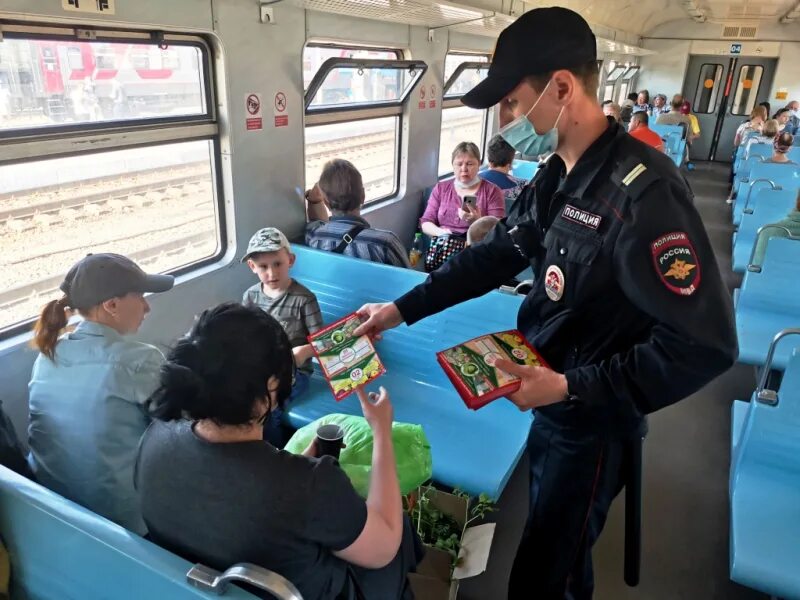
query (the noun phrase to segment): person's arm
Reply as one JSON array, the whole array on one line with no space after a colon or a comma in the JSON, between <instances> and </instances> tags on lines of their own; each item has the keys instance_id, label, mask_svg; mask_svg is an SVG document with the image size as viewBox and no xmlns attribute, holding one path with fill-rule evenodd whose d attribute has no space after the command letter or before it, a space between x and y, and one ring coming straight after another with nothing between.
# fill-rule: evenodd
<instances>
[{"instance_id":1,"label":"person's arm","mask_svg":"<svg viewBox=\"0 0 800 600\"><path fill-rule=\"evenodd\" d=\"M619 403L632 404L639 413L647 414L685 398L731 366L738 353L731 299L719 271L712 247L700 218L692 203L691 193L682 182L661 180L653 184L632 207L632 213L615 244L614 257L618 283L631 303L652 318L653 324L647 339L605 360L569 370L565 373L570 394L576 395L580 403L607 406L611 411ZM662 210L652 210L657 197L662 203Z\"/></svg>"},{"instance_id":2,"label":"person's arm","mask_svg":"<svg viewBox=\"0 0 800 600\"><path fill-rule=\"evenodd\" d=\"M373 433L372 468L367 503L367 518L363 529L355 541L346 548L333 552L336 556L358 566L375 569L385 567L396 556L402 538L403 524L402 500L399 485L392 439L392 428L393 412L388 393L381 386L380 395L371 393L368 398L362 387L357 390L362 409Z\"/></svg>"},{"instance_id":3,"label":"person's arm","mask_svg":"<svg viewBox=\"0 0 800 600\"><path fill-rule=\"evenodd\" d=\"M315 184L312 188L305 193L307 220L308 222L319 221L327 222L329 219L329 214L324 202L324 196L318 184Z\"/></svg>"},{"instance_id":4,"label":"person's arm","mask_svg":"<svg viewBox=\"0 0 800 600\"><path fill-rule=\"evenodd\" d=\"M160 350L150 345L135 343L134 356L128 357L125 371L129 380L124 383L120 382L123 390L122 399L140 406L143 412L149 417L149 399L160 385L160 370L166 359ZM124 389L129 387L130 392L125 394Z\"/></svg>"},{"instance_id":5,"label":"person's arm","mask_svg":"<svg viewBox=\"0 0 800 600\"><path fill-rule=\"evenodd\" d=\"M502 218L506 216L505 203L503 192L498 186L493 185L489 187L487 197L487 209L485 215L494 216L498 218ZM482 186L488 184L484 183Z\"/></svg>"},{"instance_id":6,"label":"person's arm","mask_svg":"<svg viewBox=\"0 0 800 600\"><path fill-rule=\"evenodd\" d=\"M422 232L431 237L435 237L452 233L449 229L439 227L439 209L442 198L442 184L437 184L433 189L431 193L423 215L420 219L420 224Z\"/></svg>"},{"instance_id":7,"label":"person's arm","mask_svg":"<svg viewBox=\"0 0 800 600\"><path fill-rule=\"evenodd\" d=\"M302 306L302 318L307 331L312 334L321 329L323 325L323 320L321 310L318 302L315 296L311 296Z\"/></svg>"},{"instance_id":8,"label":"person's arm","mask_svg":"<svg viewBox=\"0 0 800 600\"><path fill-rule=\"evenodd\" d=\"M410 268L411 266L408 254L405 248L397 237L393 234L389 236L385 248L386 264L406 268Z\"/></svg>"},{"instance_id":9,"label":"person's arm","mask_svg":"<svg viewBox=\"0 0 800 600\"><path fill-rule=\"evenodd\" d=\"M500 221L481 244L471 246L453 256L438 269L430 274L427 280L395 301L403 321L410 325L428 316L467 300L478 297L495 289L529 265L528 257L536 256L541 248L541 235L538 227L532 220L521 223L509 231L505 222Z\"/></svg>"}]
</instances>

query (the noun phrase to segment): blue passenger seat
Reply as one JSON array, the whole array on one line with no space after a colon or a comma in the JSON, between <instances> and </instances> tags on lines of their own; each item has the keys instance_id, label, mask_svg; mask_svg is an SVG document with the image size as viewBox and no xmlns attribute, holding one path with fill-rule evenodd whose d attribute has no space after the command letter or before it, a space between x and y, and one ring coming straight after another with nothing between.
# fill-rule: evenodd
<instances>
[{"instance_id":1,"label":"blue passenger seat","mask_svg":"<svg viewBox=\"0 0 800 600\"><path fill-rule=\"evenodd\" d=\"M750 402L734 401L732 413L732 454L730 478L731 526L730 543L730 575L734 581L779 598L800 598L800 435L800 355L795 349L790 359L776 397L773 392L757 390ZM800 343L795 337L794 344Z\"/></svg>"},{"instance_id":2,"label":"blue passenger seat","mask_svg":"<svg viewBox=\"0 0 800 600\"><path fill-rule=\"evenodd\" d=\"M195 588L185 578L192 564L84 508L5 468L0 466L0 534L10 556L12 575L12 598L30 600L69 599L94 600L104 598L119 600L162 599L177 600L209 600L218 596ZM233 600L256 599L253 595L238 588L230 588L224 597Z\"/></svg>"},{"instance_id":3,"label":"blue passenger seat","mask_svg":"<svg viewBox=\"0 0 800 600\"><path fill-rule=\"evenodd\" d=\"M409 327L403 325L385 334L377 349L388 371L375 385L384 385L391 393L397 421L421 424L431 445L433 461L433 477L437 482L475 494L485 493L494 498L498 498L524 450L531 422L531 413L522 413L510 402L500 399L477 411L468 410L436 361L434 353L482 334L514 328L522 297L491 291L486 295L449 309ZM292 274L317 295L326 324L357 310L365 303L392 301L425 279L425 274L296 246L297 261ZM324 380L317 371L312 378L309 392L295 401L288 409L288 419L293 426L300 427L330 413L360 414L360 407L354 394L337 404Z\"/></svg>"}]
</instances>

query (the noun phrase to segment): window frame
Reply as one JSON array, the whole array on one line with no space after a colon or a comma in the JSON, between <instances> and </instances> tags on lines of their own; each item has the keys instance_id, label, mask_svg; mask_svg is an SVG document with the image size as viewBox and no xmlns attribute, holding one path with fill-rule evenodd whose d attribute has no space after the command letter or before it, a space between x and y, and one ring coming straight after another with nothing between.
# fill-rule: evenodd
<instances>
[{"instance_id":1,"label":"window frame","mask_svg":"<svg viewBox=\"0 0 800 600\"><path fill-rule=\"evenodd\" d=\"M404 60L402 50L394 48L352 45L311 43L304 45L303 54L307 48L324 48L344 51L357 50L395 53L396 59L383 59L332 57L325 60L309 81L308 88L304 90L304 131L312 127L332 124L363 121L385 117L395 117L395 137L394 186L388 194L365 201L364 207L372 207L397 197L401 186L402 166L403 120L404 107L426 73L428 66L423 60ZM371 68L413 68L417 71L411 83L399 98L393 100L354 104L332 105L317 107L310 106L313 99L332 70L336 68L357 68L365 65ZM303 151L305 161L307 146L304 138Z\"/></svg>"},{"instance_id":2,"label":"window frame","mask_svg":"<svg viewBox=\"0 0 800 600\"><path fill-rule=\"evenodd\" d=\"M394 60L342 58L332 57L325 60L313 77L304 95L304 110L307 116L330 113L334 113L362 111L380 108L391 108L398 109L398 114L402 113L402 108L424 75L427 70L427 65L424 61L399 59ZM315 107L311 105L316 95L331 72L339 68L368 69L388 69L407 70L413 72L413 78L402 94L397 99L391 100L366 102L355 104L330 105Z\"/></svg>"},{"instance_id":3,"label":"window frame","mask_svg":"<svg viewBox=\"0 0 800 600\"><path fill-rule=\"evenodd\" d=\"M640 65L630 65L627 69L619 78L620 81L629 83L638 72L640 71L641 67Z\"/></svg>"},{"instance_id":4,"label":"window frame","mask_svg":"<svg viewBox=\"0 0 800 600\"><path fill-rule=\"evenodd\" d=\"M615 67L608 72L606 76L606 86L610 83L615 84L620 78L629 68L624 65L615 65ZM617 73L616 76L612 78L613 73Z\"/></svg>"},{"instance_id":5,"label":"window frame","mask_svg":"<svg viewBox=\"0 0 800 600\"><path fill-rule=\"evenodd\" d=\"M491 57L485 54L453 51L445 54L445 62L447 56L480 57L486 57L486 62L468 60L459 64L448 79L443 84L441 107L442 118L441 118L439 142L439 153L441 149L442 125L444 121L444 112L449 109L466 106L460 101L464 94L447 96L447 92L457 80L461 73L469 68L488 69L491 64ZM481 153L481 165L485 162L487 135L489 120L489 109L484 109L484 115L481 130L481 138L479 146ZM437 166L437 180L441 181L454 175L452 170L439 175ZM437 153L437 165L440 161Z\"/></svg>"},{"instance_id":6,"label":"window frame","mask_svg":"<svg viewBox=\"0 0 800 600\"><path fill-rule=\"evenodd\" d=\"M222 167L222 144L215 92L217 77L212 46L205 37L197 34L151 32L59 25L23 24L3 24L3 39L16 39L28 41L79 42L118 44L144 44L193 47L199 49L198 66L202 73L203 114L135 119L128 118L75 124L50 124L42 126L0 130L0 166L60 158L88 156L104 152L142 147L157 147L168 144L202 140L210 142L210 167L216 216L217 251L213 255L164 272L179 277L217 262L227 253L228 241ZM0 342L28 332L37 315L4 327L0 327Z\"/></svg>"},{"instance_id":7,"label":"window frame","mask_svg":"<svg viewBox=\"0 0 800 600\"><path fill-rule=\"evenodd\" d=\"M488 73L489 63L473 62L472 61L460 63L448 80L443 85L442 101L443 107L445 102L454 99L460 101L464 94L455 94L449 95L448 92L456 82L461 74L468 69L480 70L485 69Z\"/></svg>"}]
</instances>

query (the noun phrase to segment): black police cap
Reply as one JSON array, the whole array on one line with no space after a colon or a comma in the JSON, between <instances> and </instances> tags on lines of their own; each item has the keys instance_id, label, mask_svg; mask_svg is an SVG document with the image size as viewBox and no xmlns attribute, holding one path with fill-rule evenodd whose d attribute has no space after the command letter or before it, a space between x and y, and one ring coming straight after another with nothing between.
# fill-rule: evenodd
<instances>
[{"instance_id":1,"label":"black police cap","mask_svg":"<svg viewBox=\"0 0 800 600\"><path fill-rule=\"evenodd\" d=\"M475 109L485 109L497 104L527 76L544 74L560 69L574 68L597 59L596 39L588 24L577 12L561 7L549 7L528 11L503 31L498 38L487 77L461 99L464 104Z\"/></svg>"}]
</instances>

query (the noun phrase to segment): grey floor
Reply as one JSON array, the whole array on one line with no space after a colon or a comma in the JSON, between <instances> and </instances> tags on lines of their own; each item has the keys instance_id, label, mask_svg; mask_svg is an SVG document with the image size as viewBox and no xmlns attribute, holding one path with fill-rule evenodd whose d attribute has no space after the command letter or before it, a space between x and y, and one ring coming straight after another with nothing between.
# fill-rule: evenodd
<instances>
[{"instance_id":1,"label":"grey floor","mask_svg":"<svg viewBox=\"0 0 800 600\"><path fill-rule=\"evenodd\" d=\"M623 581L623 522L624 500L620 496L613 506L603 534L593 551L597 600L765 600L767 596L730 582L728 568L728 475L730 455L730 408L732 399L749 397L755 385L753 369L737 364L728 372L691 397L650 417L650 432L645 444L643 498L643 529L641 583L635 588L628 588ZM506 598L506 583L523 524L527 501L527 465L523 459L499 501L498 524L488 570L484 575L462 582L459 598L463 600L498 600ZM731 240L730 210L726 203L728 165L699 163L696 170L687 175L696 197L696 205L701 214L714 247L721 271L731 289L740 283L730 270Z\"/></svg>"}]
</instances>

